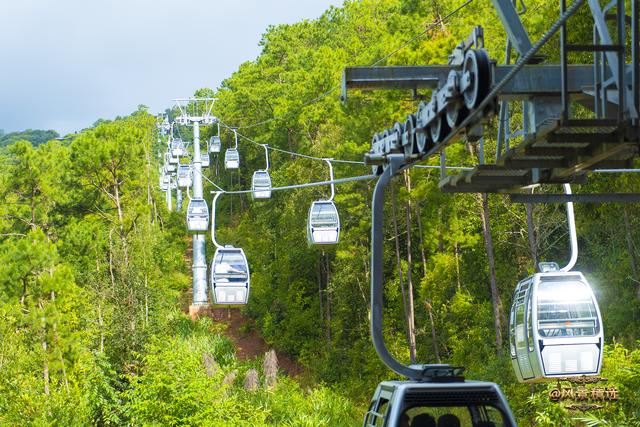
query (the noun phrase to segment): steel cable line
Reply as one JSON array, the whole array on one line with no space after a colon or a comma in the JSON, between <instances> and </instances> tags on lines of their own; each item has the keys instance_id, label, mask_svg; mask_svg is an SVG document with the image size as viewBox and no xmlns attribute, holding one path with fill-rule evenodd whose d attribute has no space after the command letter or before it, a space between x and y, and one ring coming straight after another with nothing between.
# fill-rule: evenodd
<instances>
[{"instance_id":1,"label":"steel cable line","mask_svg":"<svg viewBox=\"0 0 640 427\"><path fill-rule=\"evenodd\" d=\"M375 66L387 59L417 40L422 37L437 26L444 23L475 0L467 0L445 16L444 16L431 23L424 23L421 25L426 25L426 28L415 35L400 46L382 57L373 62L370 66ZM256 127L274 121L279 120L312 104L326 97L337 90L338 90L342 87L338 85L293 109L293 110L283 114L248 125L234 127L237 129L244 129Z\"/></svg>"},{"instance_id":2,"label":"steel cable line","mask_svg":"<svg viewBox=\"0 0 640 427\"><path fill-rule=\"evenodd\" d=\"M318 157L299 153L282 149L265 144L262 144L236 131L238 136L257 146L266 146L267 149L288 154L294 156L317 161L323 161L329 160L333 163L352 164L367 166L363 161L348 160L325 157ZM445 169L456 170L469 170L473 169L472 167L454 166L445 166ZM416 165L415 168L434 169L440 169L442 166L428 165ZM236 129L221 122L220 125L228 129Z\"/></svg>"},{"instance_id":3,"label":"steel cable line","mask_svg":"<svg viewBox=\"0 0 640 427\"><path fill-rule=\"evenodd\" d=\"M334 184L342 184L351 182L368 180L370 181L376 179L378 176L371 174L369 175L365 175L336 179L332 180L322 181L291 185L279 187L271 187L270 191L277 191L288 190L318 186L322 186ZM211 191L211 193L221 192L225 194L242 194L251 193L256 190L251 189L247 189L249 190Z\"/></svg>"}]
</instances>

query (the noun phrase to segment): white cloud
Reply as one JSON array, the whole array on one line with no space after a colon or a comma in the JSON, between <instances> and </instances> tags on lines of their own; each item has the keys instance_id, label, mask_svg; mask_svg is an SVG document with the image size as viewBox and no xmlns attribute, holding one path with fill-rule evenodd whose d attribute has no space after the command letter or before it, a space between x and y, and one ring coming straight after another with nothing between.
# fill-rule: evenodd
<instances>
[{"instance_id":1,"label":"white cloud","mask_svg":"<svg viewBox=\"0 0 640 427\"><path fill-rule=\"evenodd\" d=\"M23 0L4 2L0 16L0 129L11 131L29 128L45 129L52 128L65 133L91 125L97 118L109 118L130 113L142 102L156 112L171 105L170 99L191 95L199 87L215 87L244 61L255 58L258 53L260 36L270 24L289 23L317 17L331 5L340 5L343 0L275 0L269 1L247 0Z\"/></svg>"}]
</instances>

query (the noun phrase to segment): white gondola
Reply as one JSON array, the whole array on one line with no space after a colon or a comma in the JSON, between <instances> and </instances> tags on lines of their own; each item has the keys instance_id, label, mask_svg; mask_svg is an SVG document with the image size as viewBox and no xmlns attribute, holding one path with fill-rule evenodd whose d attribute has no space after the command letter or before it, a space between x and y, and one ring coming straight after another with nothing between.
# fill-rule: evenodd
<instances>
[{"instance_id":1,"label":"white gondola","mask_svg":"<svg viewBox=\"0 0 640 427\"><path fill-rule=\"evenodd\" d=\"M549 272L537 273L521 281L517 286L511 311L510 324L510 350L513 367L520 382L533 382L551 378L591 375L596 375L600 372L603 354L604 340L601 316L596 299L588 282L580 272L563 272L551 268Z\"/></svg>"},{"instance_id":2,"label":"white gondola","mask_svg":"<svg viewBox=\"0 0 640 427\"><path fill-rule=\"evenodd\" d=\"M388 427L421 426L436 426L436 418L438 426L491 426L516 427L516 422L507 401L498 385L492 382L459 380L449 377L435 378L430 381L384 381L378 385L364 419L363 427L383 426ZM440 370L446 371L448 366Z\"/></svg>"},{"instance_id":3,"label":"white gondola","mask_svg":"<svg viewBox=\"0 0 640 427\"><path fill-rule=\"evenodd\" d=\"M193 183L193 177L192 170L190 165L179 165L177 173L177 183L178 187L183 188L191 187Z\"/></svg>"},{"instance_id":4,"label":"white gondola","mask_svg":"<svg viewBox=\"0 0 640 427\"><path fill-rule=\"evenodd\" d=\"M166 163L163 165L162 172L165 175L169 175L176 172L176 166L168 163Z\"/></svg>"},{"instance_id":5,"label":"white gondola","mask_svg":"<svg viewBox=\"0 0 640 427\"><path fill-rule=\"evenodd\" d=\"M338 211L333 201L333 198L335 193L333 181L333 168L330 159L324 159L328 164L330 169L331 191L331 197L327 200L322 200L314 201L311 205L308 213L307 234L309 244L317 244L326 245L337 244L339 240L340 230L340 221Z\"/></svg>"},{"instance_id":6,"label":"white gondola","mask_svg":"<svg viewBox=\"0 0 640 427\"><path fill-rule=\"evenodd\" d=\"M228 169L238 169L240 160L239 153L237 150L238 149L230 148L225 151L225 168Z\"/></svg>"},{"instance_id":7,"label":"white gondola","mask_svg":"<svg viewBox=\"0 0 640 427\"><path fill-rule=\"evenodd\" d=\"M201 153L201 163L202 167L207 168L210 166L210 158L209 153Z\"/></svg>"},{"instance_id":8,"label":"white gondola","mask_svg":"<svg viewBox=\"0 0 640 427\"><path fill-rule=\"evenodd\" d=\"M225 169L239 169L240 158L239 153L237 149L238 141L237 136L237 132L234 128L232 130L234 134L235 146L232 148L228 148L225 152Z\"/></svg>"},{"instance_id":9,"label":"white gondola","mask_svg":"<svg viewBox=\"0 0 640 427\"><path fill-rule=\"evenodd\" d=\"M164 174L160 176L160 189L163 191L167 191L170 185L171 177L168 175L164 175Z\"/></svg>"},{"instance_id":10,"label":"white gondola","mask_svg":"<svg viewBox=\"0 0 640 427\"><path fill-rule=\"evenodd\" d=\"M184 144L182 140L180 139L173 139L171 142L171 153L173 157L180 157L184 155L185 153Z\"/></svg>"},{"instance_id":11,"label":"white gondola","mask_svg":"<svg viewBox=\"0 0 640 427\"><path fill-rule=\"evenodd\" d=\"M187 227L189 231L198 232L208 231L209 225L209 210L205 199L193 198L188 202L187 213Z\"/></svg>"},{"instance_id":12,"label":"white gondola","mask_svg":"<svg viewBox=\"0 0 640 427\"><path fill-rule=\"evenodd\" d=\"M220 136L212 136L209 141L209 153L216 154L216 153L220 153L221 149L221 140Z\"/></svg>"},{"instance_id":13,"label":"white gondola","mask_svg":"<svg viewBox=\"0 0 640 427\"><path fill-rule=\"evenodd\" d=\"M216 250L211 266L211 278L213 299L215 304L246 304L248 300L250 285L250 272L246 257L242 249L228 245Z\"/></svg>"},{"instance_id":14,"label":"white gondola","mask_svg":"<svg viewBox=\"0 0 640 427\"><path fill-rule=\"evenodd\" d=\"M252 197L255 199L266 199L271 197L271 189L272 185L270 176L267 170L258 170L253 173L252 182Z\"/></svg>"},{"instance_id":15,"label":"white gondola","mask_svg":"<svg viewBox=\"0 0 640 427\"><path fill-rule=\"evenodd\" d=\"M175 163L171 160L173 159L170 152L166 152L164 155L164 163L165 171L168 172L175 172L176 168L176 166L175 166L177 162Z\"/></svg>"},{"instance_id":16,"label":"white gondola","mask_svg":"<svg viewBox=\"0 0 640 427\"><path fill-rule=\"evenodd\" d=\"M216 223L215 219L217 198L223 193L216 192L212 202L211 215L211 238L213 243L217 248L212 261L210 271L210 281L212 290L213 300L215 304L231 304L236 305L247 304L250 290L250 274L248 262L243 250L230 245L223 246L218 243L215 238Z\"/></svg>"},{"instance_id":17,"label":"white gondola","mask_svg":"<svg viewBox=\"0 0 640 427\"><path fill-rule=\"evenodd\" d=\"M266 164L266 168L263 170L258 170L253 173L252 180L252 195L253 199L266 199L271 197L271 192L272 184L269 172L269 165L268 146L264 143L263 147L265 151Z\"/></svg>"},{"instance_id":18,"label":"white gondola","mask_svg":"<svg viewBox=\"0 0 640 427\"><path fill-rule=\"evenodd\" d=\"M333 201L325 201L322 200L313 202L309 210L308 223L308 240L310 244L337 244L339 240L340 228L340 223L338 211Z\"/></svg>"},{"instance_id":19,"label":"white gondola","mask_svg":"<svg viewBox=\"0 0 640 427\"><path fill-rule=\"evenodd\" d=\"M577 259L578 248L573 207L573 203L567 203L567 214L571 247L571 259L565 268L559 269L557 263L540 263L540 272L533 275L519 282L516 288L511 309L509 331L510 354L516 375L520 382L534 382L546 379L587 375L596 375L600 372L603 355L604 339L601 314L595 297L587 280L580 272L571 271ZM565 193L571 194L570 184L565 184Z\"/></svg>"},{"instance_id":20,"label":"white gondola","mask_svg":"<svg viewBox=\"0 0 640 427\"><path fill-rule=\"evenodd\" d=\"M217 135L211 136L209 140L208 147L208 152L213 154L220 153L221 151L220 125L220 123L218 120L217 127L217 131L218 129Z\"/></svg>"}]
</instances>

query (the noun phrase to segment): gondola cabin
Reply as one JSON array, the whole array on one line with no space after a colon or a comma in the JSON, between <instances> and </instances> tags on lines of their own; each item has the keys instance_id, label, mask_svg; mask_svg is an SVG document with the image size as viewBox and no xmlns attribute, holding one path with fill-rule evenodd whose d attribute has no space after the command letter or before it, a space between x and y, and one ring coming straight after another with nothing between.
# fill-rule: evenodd
<instances>
[{"instance_id":1,"label":"gondola cabin","mask_svg":"<svg viewBox=\"0 0 640 427\"><path fill-rule=\"evenodd\" d=\"M517 285L511 309L510 322L510 353L516 376L520 382L532 382L556 378L598 374L601 368L604 344L601 314L596 299L586 278L579 272L565 272L557 271L557 264L548 271L535 274L523 280Z\"/></svg>"},{"instance_id":2,"label":"gondola cabin","mask_svg":"<svg viewBox=\"0 0 640 427\"><path fill-rule=\"evenodd\" d=\"M236 148L230 148L225 151L225 168L228 169L238 169L239 167L240 158L239 153Z\"/></svg>"},{"instance_id":3,"label":"gondola cabin","mask_svg":"<svg viewBox=\"0 0 640 427\"><path fill-rule=\"evenodd\" d=\"M272 185L270 176L267 170L258 170L253 173L252 182L252 195L254 199L266 199L271 197L271 189Z\"/></svg>"},{"instance_id":4,"label":"gondola cabin","mask_svg":"<svg viewBox=\"0 0 640 427\"><path fill-rule=\"evenodd\" d=\"M216 154L221 152L221 140L219 136L212 136L209 141L209 153Z\"/></svg>"},{"instance_id":5,"label":"gondola cabin","mask_svg":"<svg viewBox=\"0 0 640 427\"><path fill-rule=\"evenodd\" d=\"M182 141L180 140L174 139L171 144L171 153L173 157L179 157L184 155L185 154L184 145Z\"/></svg>"},{"instance_id":6,"label":"gondola cabin","mask_svg":"<svg viewBox=\"0 0 640 427\"><path fill-rule=\"evenodd\" d=\"M168 189L170 185L170 176L168 175L164 175L164 174L160 176L160 189L163 191L169 190Z\"/></svg>"},{"instance_id":7,"label":"gondola cabin","mask_svg":"<svg viewBox=\"0 0 640 427\"><path fill-rule=\"evenodd\" d=\"M196 232L203 232L208 230L209 226L209 213L208 206L205 200L203 199L192 198L188 203L187 212L187 227L189 231Z\"/></svg>"},{"instance_id":8,"label":"gondola cabin","mask_svg":"<svg viewBox=\"0 0 640 427\"><path fill-rule=\"evenodd\" d=\"M433 427L437 426L458 427L515 427L516 423L509 406L499 387L495 383L474 381L440 381L384 381L378 385L364 419L363 427Z\"/></svg>"},{"instance_id":9,"label":"gondola cabin","mask_svg":"<svg viewBox=\"0 0 640 427\"><path fill-rule=\"evenodd\" d=\"M188 165L179 165L177 173L177 183L178 187L183 188L191 187L193 179L191 167Z\"/></svg>"},{"instance_id":10,"label":"gondola cabin","mask_svg":"<svg viewBox=\"0 0 640 427\"><path fill-rule=\"evenodd\" d=\"M246 257L242 249L227 245L216 250L211 267L211 283L213 298L215 304L246 304L248 300L250 285L250 272Z\"/></svg>"},{"instance_id":11,"label":"gondola cabin","mask_svg":"<svg viewBox=\"0 0 640 427\"><path fill-rule=\"evenodd\" d=\"M333 201L319 200L321 201L314 201L309 209L307 235L309 244L321 244L326 245L333 244L337 244L339 240L340 228L340 223L338 211Z\"/></svg>"},{"instance_id":12,"label":"gondola cabin","mask_svg":"<svg viewBox=\"0 0 640 427\"><path fill-rule=\"evenodd\" d=\"M163 171L162 169L163 174L167 175L173 173L171 172L175 172L176 168L175 165L167 163L166 162L163 166Z\"/></svg>"},{"instance_id":13,"label":"gondola cabin","mask_svg":"<svg viewBox=\"0 0 640 427\"><path fill-rule=\"evenodd\" d=\"M166 152L164 156L164 166L166 171L169 172L175 172L177 162L175 163L173 162L173 158L169 152Z\"/></svg>"},{"instance_id":14,"label":"gondola cabin","mask_svg":"<svg viewBox=\"0 0 640 427\"><path fill-rule=\"evenodd\" d=\"M202 167L207 168L210 166L210 158L209 153L202 153L201 156L201 163Z\"/></svg>"}]
</instances>

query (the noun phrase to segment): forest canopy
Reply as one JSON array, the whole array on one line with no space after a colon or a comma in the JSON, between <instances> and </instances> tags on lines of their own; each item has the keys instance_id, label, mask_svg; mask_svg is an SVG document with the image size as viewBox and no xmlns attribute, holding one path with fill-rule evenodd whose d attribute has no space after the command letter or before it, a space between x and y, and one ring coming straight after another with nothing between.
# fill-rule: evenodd
<instances>
[{"instance_id":1,"label":"forest canopy","mask_svg":"<svg viewBox=\"0 0 640 427\"><path fill-rule=\"evenodd\" d=\"M222 325L205 318L192 322L183 311L191 296L190 241L183 211L168 210L158 184L167 138L158 134L156 119L143 106L126 117L103 120L61 142L52 130L2 135L0 190L3 202L0 206L0 424L109 425L359 425L377 382L396 377L379 361L369 338L370 204L373 181L351 182L337 187L335 201L342 219L341 243L329 249L306 245L306 217L311 201L328 197L328 187L277 192L271 199L254 203L248 195L223 195L219 200L217 239L244 249L251 267L251 297L243 312L256 332L275 348L291 356L310 373L306 381L281 375L278 388L250 393L243 388L241 378L262 361L240 361ZM536 260L561 262L568 258L567 227L562 205L535 205L530 211L500 195L444 194L438 189L438 172L412 168L394 180L385 208L385 338L394 355L404 362L445 363L467 367L467 378L495 381L502 387L521 425L640 425L640 285L637 204L576 206L580 253L577 268L591 280L603 314L606 343L603 375L620 391L620 400L584 414L569 411L547 398L554 384L527 385L516 382L509 354L507 321L515 284L534 271ZM264 150L256 143L317 157L360 161L374 134L415 111L418 100L401 91L353 92L344 105L339 99L340 78L344 66L445 64L450 51L478 24L484 25L490 56L502 61L506 36L488 2L473 1L452 19L440 20L461 3L453 0L360 0L327 11L319 19L268 27L260 41L261 55L240 65L219 87L200 89L194 95L218 97L213 112L221 121L223 149L234 143L229 126L239 126L240 171L224 171L221 158L213 158L205 176L225 189L248 189L253 171L264 168ZM326 163L270 151L270 171L274 187L328 179ZM543 0L531 4L523 19L535 40L559 16L557 1ZM639 186L636 175L595 176L580 188L581 192L631 191ZM458 167L476 164L477 146L458 142L447 150L447 162ZM348 163L335 165L336 179L370 173L369 167ZM175 135L191 141L191 128L176 125ZM201 128L202 142L217 133L216 125ZM496 149L494 128L485 140L489 151ZM210 263L214 248L207 238L207 258ZM215 187L206 180L205 198ZM545 54L552 60L555 51L550 46Z\"/></svg>"}]
</instances>

